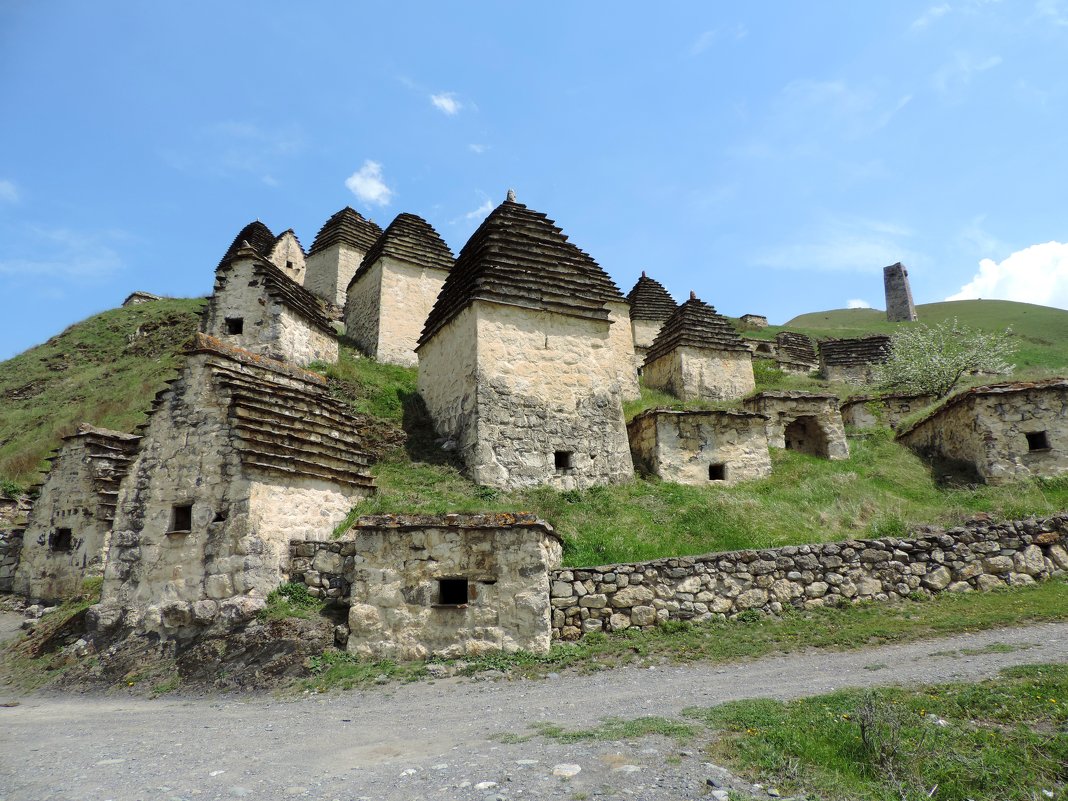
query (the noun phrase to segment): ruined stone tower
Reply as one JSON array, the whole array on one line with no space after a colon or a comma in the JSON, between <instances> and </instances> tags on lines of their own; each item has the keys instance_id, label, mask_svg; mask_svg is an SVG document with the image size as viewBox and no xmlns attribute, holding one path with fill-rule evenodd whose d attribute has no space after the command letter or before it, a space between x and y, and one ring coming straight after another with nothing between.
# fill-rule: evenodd
<instances>
[{"instance_id":1,"label":"ruined stone tower","mask_svg":"<svg viewBox=\"0 0 1068 801\"><path fill-rule=\"evenodd\" d=\"M393 220L367 253L348 286L345 313L346 334L366 354L382 362L414 367L418 363L415 347L423 325L454 262L453 254L437 232L426 220L414 214L402 213Z\"/></svg>"},{"instance_id":2,"label":"ruined stone tower","mask_svg":"<svg viewBox=\"0 0 1068 801\"><path fill-rule=\"evenodd\" d=\"M350 207L345 207L327 220L318 233L307 256L304 283L305 288L339 308L344 307L347 288L364 257L382 233L382 229Z\"/></svg>"},{"instance_id":3,"label":"ruined stone tower","mask_svg":"<svg viewBox=\"0 0 1068 801\"><path fill-rule=\"evenodd\" d=\"M891 322L918 320L908 280L908 272L904 265L899 262L884 268L884 284L887 319Z\"/></svg>"},{"instance_id":4,"label":"ruined stone tower","mask_svg":"<svg viewBox=\"0 0 1068 801\"><path fill-rule=\"evenodd\" d=\"M566 490L629 480L633 471L622 407L621 368L634 380L633 350L627 304L615 284L588 254L571 244L554 222L510 198L491 212L460 253L427 320L418 345L420 391L439 435L452 441L472 478L479 483L507 489L548 484Z\"/></svg>"},{"instance_id":5,"label":"ruined stone tower","mask_svg":"<svg viewBox=\"0 0 1068 801\"><path fill-rule=\"evenodd\" d=\"M630 315L633 334L634 347L638 365L640 367L650 346L664 324L676 310L677 305L663 285L651 278L643 271L639 279L627 295L627 299L630 304Z\"/></svg>"}]
</instances>

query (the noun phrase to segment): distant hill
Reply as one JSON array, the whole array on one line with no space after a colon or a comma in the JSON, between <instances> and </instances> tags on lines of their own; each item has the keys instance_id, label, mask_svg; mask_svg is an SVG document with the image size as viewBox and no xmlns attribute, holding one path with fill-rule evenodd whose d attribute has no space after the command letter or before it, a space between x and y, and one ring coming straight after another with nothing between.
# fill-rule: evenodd
<instances>
[{"instance_id":1,"label":"distant hill","mask_svg":"<svg viewBox=\"0 0 1068 801\"><path fill-rule=\"evenodd\" d=\"M177 371L180 347L196 331L204 299L164 299L106 311L76 324L38 346L0 364L0 479L24 484L35 483L49 453L82 422L127 432L143 421L153 396Z\"/></svg>"},{"instance_id":2,"label":"distant hill","mask_svg":"<svg viewBox=\"0 0 1068 801\"><path fill-rule=\"evenodd\" d=\"M1010 326L1018 348L1014 361L1020 371L1033 368L1060 370L1068 369L1068 311L1039 305L999 300L965 300L917 305L919 322L935 324L955 318L968 327L989 331L1001 331ZM783 325L751 333L757 336L769 336L780 330L800 331L816 338L841 337L854 337L872 333L890 333L910 323L888 323L884 311L872 309L839 309L799 315Z\"/></svg>"}]
</instances>

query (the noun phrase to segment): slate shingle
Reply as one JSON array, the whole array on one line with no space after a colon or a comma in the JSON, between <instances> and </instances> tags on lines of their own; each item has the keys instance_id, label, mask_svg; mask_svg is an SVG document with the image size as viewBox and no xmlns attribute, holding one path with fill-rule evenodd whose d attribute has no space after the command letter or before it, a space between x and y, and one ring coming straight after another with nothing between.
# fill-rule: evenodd
<instances>
[{"instance_id":1,"label":"slate shingle","mask_svg":"<svg viewBox=\"0 0 1068 801\"><path fill-rule=\"evenodd\" d=\"M363 276L379 258L386 256L417 266L448 271L453 267L454 255L435 229L424 219L414 214L403 213L398 215L378 238L365 256L349 284L349 288Z\"/></svg>"},{"instance_id":2,"label":"slate shingle","mask_svg":"<svg viewBox=\"0 0 1068 801\"><path fill-rule=\"evenodd\" d=\"M751 353L733 325L711 306L698 299L692 292L690 299L680 305L663 326L651 345L644 364L649 364L679 347L689 347L726 352Z\"/></svg>"},{"instance_id":3,"label":"slate shingle","mask_svg":"<svg viewBox=\"0 0 1068 801\"><path fill-rule=\"evenodd\" d=\"M382 229L378 225L364 217L350 207L345 207L330 217L319 231L308 254L314 254L335 244L342 243L349 245L365 253L371 248L382 233Z\"/></svg>"},{"instance_id":4,"label":"slate shingle","mask_svg":"<svg viewBox=\"0 0 1068 801\"><path fill-rule=\"evenodd\" d=\"M661 322L665 321L674 313L678 306L663 285L657 281L648 277L643 270L641 276L626 297L630 305L630 316L632 320L637 319Z\"/></svg>"}]
</instances>

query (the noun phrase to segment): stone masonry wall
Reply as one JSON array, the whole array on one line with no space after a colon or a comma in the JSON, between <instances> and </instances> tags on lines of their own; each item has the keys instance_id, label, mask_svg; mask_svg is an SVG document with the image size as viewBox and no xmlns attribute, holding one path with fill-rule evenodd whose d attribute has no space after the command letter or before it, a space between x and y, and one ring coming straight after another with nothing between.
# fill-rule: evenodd
<instances>
[{"instance_id":1,"label":"stone masonry wall","mask_svg":"<svg viewBox=\"0 0 1068 801\"><path fill-rule=\"evenodd\" d=\"M606 304L611 324L609 332L609 346L613 353L612 361L622 395L624 401L638 399L640 395L629 304L624 302Z\"/></svg>"},{"instance_id":2,"label":"stone masonry wall","mask_svg":"<svg viewBox=\"0 0 1068 801\"><path fill-rule=\"evenodd\" d=\"M311 292L339 307L345 307L347 287L363 259L364 253L347 245L337 244L308 255L305 268L304 287Z\"/></svg>"},{"instance_id":3,"label":"stone masonry wall","mask_svg":"<svg viewBox=\"0 0 1068 801\"><path fill-rule=\"evenodd\" d=\"M748 410L767 415L767 440L770 447L793 449L833 460L849 459L849 448L837 397L799 391L766 391L744 400L743 405ZM807 421L807 425L791 426L798 420Z\"/></svg>"},{"instance_id":4,"label":"stone masonry wall","mask_svg":"<svg viewBox=\"0 0 1068 801\"><path fill-rule=\"evenodd\" d=\"M387 256L379 260L382 267L380 314L376 347L371 353L378 361L410 367L418 363L415 347L423 327L447 276L447 271L416 266Z\"/></svg>"},{"instance_id":5,"label":"stone masonry wall","mask_svg":"<svg viewBox=\"0 0 1068 801\"><path fill-rule=\"evenodd\" d=\"M383 266L379 261L360 276L358 280L348 288L344 310L345 336L349 339L365 354L374 357L379 339L379 327L381 319L381 286Z\"/></svg>"},{"instance_id":6,"label":"stone masonry wall","mask_svg":"<svg viewBox=\"0 0 1068 801\"><path fill-rule=\"evenodd\" d=\"M750 610L778 615L787 608L813 608L866 600L881 601L899 599L912 593L964 592L1025 585L1068 571L1068 513L1045 519L999 523L975 522L943 532L925 533L910 539L887 538L742 551L628 564L558 570L552 573L553 639L575 640L587 633L651 627L662 621L723 619Z\"/></svg>"},{"instance_id":7,"label":"stone masonry wall","mask_svg":"<svg viewBox=\"0 0 1068 801\"><path fill-rule=\"evenodd\" d=\"M11 593L13 589L14 577L19 564L23 541L23 531L19 529L6 529L0 528L0 593Z\"/></svg>"},{"instance_id":8,"label":"stone masonry wall","mask_svg":"<svg viewBox=\"0 0 1068 801\"><path fill-rule=\"evenodd\" d=\"M293 231L287 231L280 235L268 259L290 277L295 283L303 285L306 268L305 255Z\"/></svg>"},{"instance_id":9,"label":"stone masonry wall","mask_svg":"<svg viewBox=\"0 0 1068 801\"><path fill-rule=\"evenodd\" d=\"M653 341L663 326L663 320L658 321L642 319L631 319L633 343L636 364L639 368L643 365L646 354Z\"/></svg>"},{"instance_id":10,"label":"stone masonry wall","mask_svg":"<svg viewBox=\"0 0 1068 801\"><path fill-rule=\"evenodd\" d=\"M711 401L732 400L740 398L756 389L752 366L752 354L747 352L724 352L688 347L680 347L644 366L643 375L647 386L663 389L684 400L698 399Z\"/></svg>"},{"instance_id":11,"label":"stone masonry wall","mask_svg":"<svg viewBox=\"0 0 1068 801\"><path fill-rule=\"evenodd\" d=\"M933 395L890 395L886 396L865 396L853 397L841 403L841 412L844 424L857 429L867 429L882 426L895 427L907 416L933 403L937 398Z\"/></svg>"}]
</instances>

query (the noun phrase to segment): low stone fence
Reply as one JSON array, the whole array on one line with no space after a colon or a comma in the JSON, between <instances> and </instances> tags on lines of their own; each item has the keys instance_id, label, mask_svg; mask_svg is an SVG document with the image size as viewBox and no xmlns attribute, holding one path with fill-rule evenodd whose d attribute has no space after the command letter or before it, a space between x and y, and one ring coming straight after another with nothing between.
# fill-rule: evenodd
<instances>
[{"instance_id":1,"label":"low stone fence","mask_svg":"<svg viewBox=\"0 0 1068 801\"><path fill-rule=\"evenodd\" d=\"M1068 570L1068 513L1046 519L996 523L977 521L944 532L922 533L910 539L887 538L750 550L646 562L554 571L551 575L552 638L575 641L586 633L650 627L664 620L704 620L730 617L749 610L778 614L789 608L812 608L862 600L886 601L917 593L958 592L1025 585Z\"/></svg>"},{"instance_id":2,"label":"low stone fence","mask_svg":"<svg viewBox=\"0 0 1068 801\"><path fill-rule=\"evenodd\" d=\"M0 593L12 593L15 573L19 563L23 540L23 533L21 529L0 531Z\"/></svg>"}]
</instances>

